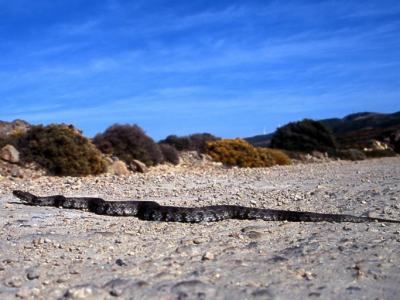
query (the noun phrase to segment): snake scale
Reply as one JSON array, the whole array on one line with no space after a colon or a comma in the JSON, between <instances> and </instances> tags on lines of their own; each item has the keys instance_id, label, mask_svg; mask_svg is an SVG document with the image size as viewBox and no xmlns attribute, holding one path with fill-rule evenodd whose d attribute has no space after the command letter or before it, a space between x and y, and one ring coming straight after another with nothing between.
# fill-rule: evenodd
<instances>
[{"instance_id":1,"label":"snake scale","mask_svg":"<svg viewBox=\"0 0 400 300\"><path fill-rule=\"evenodd\" d=\"M390 220L386 219L339 214L318 213L312 212L268 209L231 205L221 205L198 207L187 207L163 206L153 201L105 201L104 199L91 197L66 197L59 195L40 197L24 191L18 190L14 190L13 195L20 199L24 205L39 206L47 206L84 210L100 215L117 216L134 216L142 220L191 223L206 222L212 222L230 219L245 219L249 220L260 219L267 221L317 222L327 221L330 222L351 222L355 223L372 222L379 222L400 223L400 220Z\"/></svg>"}]
</instances>

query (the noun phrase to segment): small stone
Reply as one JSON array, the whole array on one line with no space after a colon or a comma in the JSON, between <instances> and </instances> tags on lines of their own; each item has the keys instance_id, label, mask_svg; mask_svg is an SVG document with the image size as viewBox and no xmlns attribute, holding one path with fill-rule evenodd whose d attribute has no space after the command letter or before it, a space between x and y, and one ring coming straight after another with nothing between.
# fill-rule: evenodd
<instances>
[{"instance_id":1,"label":"small stone","mask_svg":"<svg viewBox=\"0 0 400 300\"><path fill-rule=\"evenodd\" d=\"M30 289L25 288L21 288L21 290L20 288L16 294L16 296L23 299L28 298L31 294L29 290Z\"/></svg>"},{"instance_id":2,"label":"small stone","mask_svg":"<svg viewBox=\"0 0 400 300\"><path fill-rule=\"evenodd\" d=\"M263 235L262 233L255 231L249 231L247 234L247 236L251 239L258 239L262 237Z\"/></svg>"},{"instance_id":3,"label":"small stone","mask_svg":"<svg viewBox=\"0 0 400 300\"><path fill-rule=\"evenodd\" d=\"M132 170L137 172L144 173L148 172L148 169L146 165L140 161L138 160L132 160L129 166Z\"/></svg>"},{"instance_id":4,"label":"small stone","mask_svg":"<svg viewBox=\"0 0 400 300\"><path fill-rule=\"evenodd\" d=\"M32 295L37 297L37 295L38 297L40 293L40 289L36 288L33 288L31 291L31 293Z\"/></svg>"},{"instance_id":5,"label":"small stone","mask_svg":"<svg viewBox=\"0 0 400 300\"><path fill-rule=\"evenodd\" d=\"M66 282L70 279L68 275L64 274L65 275L61 275L56 281L58 283L62 283Z\"/></svg>"},{"instance_id":6,"label":"small stone","mask_svg":"<svg viewBox=\"0 0 400 300\"><path fill-rule=\"evenodd\" d=\"M19 277L14 277L16 276L12 277L6 282L7 287L8 286L18 288L22 286L22 282L23 282L21 278Z\"/></svg>"},{"instance_id":7,"label":"small stone","mask_svg":"<svg viewBox=\"0 0 400 300\"><path fill-rule=\"evenodd\" d=\"M248 249L253 249L258 247L258 243L256 242L250 242L247 246Z\"/></svg>"},{"instance_id":8,"label":"small stone","mask_svg":"<svg viewBox=\"0 0 400 300\"><path fill-rule=\"evenodd\" d=\"M270 288L259 288L257 289L251 293L251 295L257 298L264 299L272 299L274 298L274 294L272 292Z\"/></svg>"},{"instance_id":9,"label":"small stone","mask_svg":"<svg viewBox=\"0 0 400 300\"><path fill-rule=\"evenodd\" d=\"M13 163L18 163L20 159L19 156L19 151L13 146L9 144L0 149L0 158L6 161Z\"/></svg>"},{"instance_id":10,"label":"small stone","mask_svg":"<svg viewBox=\"0 0 400 300\"><path fill-rule=\"evenodd\" d=\"M13 165L10 171L12 177L23 177L22 170L18 167L19 166Z\"/></svg>"},{"instance_id":11,"label":"small stone","mask_svg":"<svg viewBox=\"0 0 400 300\"><path fill-rule=\"evenodd\" d=\"M199 245L197 244L201 244L207 241L205 240L207 239L202 238L195 238L194 240L193 238L193 243Z\"/></svg>"},{"instance_id":12,"label":"small stone","mask_svg":"<svg viewBox=\"0 0 400 300\"><path fill-rule=\"evenodd\" d=\"M121 176L125 176L130 174L130 171L129 171L127 166L126 163L120 160L115 160L117 161L113 161L111 165L108 168L108 172L114 175Z\"/></svg>"},{"instance_id":13,"label":"small stone","mask_svg":"<svg viewBox=\"0 0 400 300\"><path fill-rule=\"evenodd\" d=\"M202 257L203 262L205 260L213 260L215 259L215 255L212 253L207 251Z\"/></svg>"},{"instance_id":14,"label":"small stone","mask_svg":"<svg viewBox=\"0 0 400 300\"><path fill-rule=\"evenodd\" d=\"M35 267L28 269L28 270L26 275L29 280L31 280L36 279L40 277L40 273L38 268L36 267Z\"/></svg>"},{"instance_id":15,"label":"small stone","mask_svg":"<svg viewBox=\"0 0 400 300\"><path fill-rule=\"evenodd\" d=\"M73 269L70 269L69 273L74 275L79 274L80 274L80 271L75 268L71 268Z\"/></svg>"},{"instance_id":16,"label":"small stone","mask_svg":"<svg viewBox=\"0 0 400 300\"><path fill-rule=\"evenodd\" d=\"M200 250L198 246L190 245L182 245L184 246L180 246L174 251L177 251L175 252L184 256L194 256L199 255L201 254Z\"/></svg>"},{"instance_id":17,"label":"small stone","mask_svg":"<svg viewBox=\"0 0 400 300\"><path fill-rule=\"evenodd\" d=\"M14 205L10 203L6 203L4 206L4 208L9 209L11 209L15 207Z\"/></svg>"},{"instance_id":18,"label":"small stone","mask_svg":"<svg viewBox=\"0 0 400 300\"><path fill-rule=\"evenodd\" d=\"M127 265L122 259L118 259L114 262L119 266L127 266Z\"/></svg>"},{"instance_id":19,"label":"small stone","mask_svg":"<svg viewBox=\"0 0 400 300\"><path fill-rule=\"evenodd\" d=\"M119 279L121 278L117 278L110 281L103 286L104 288L109 289L109 292L111 296L117 297L121 296L126 288L126 284L127 286L129 284L129 280Z\"/></svg>"},{"instance_id":20,"label":"small stone","mask_svg":"<svg viewBox=\"0 0 400 300\"><path fill-rule=\"evenodd\" d=\"M83 299L88 298L93 299L91 298L99 294L99 290L96 286L88 284L89 285L84 285L73 287L68 289L64 296L68 299Z\"/></svg>"},{"instance_id":21,"label":"small stone","mask_svg":"<svg viewBox=\"0 0 400 300\"><path fill-rule=\"evenodd\" d=\"M3 260L4 263L9 264L13 263L15 261L9 258L7 258Z\"/></svg>"}]
</instances>

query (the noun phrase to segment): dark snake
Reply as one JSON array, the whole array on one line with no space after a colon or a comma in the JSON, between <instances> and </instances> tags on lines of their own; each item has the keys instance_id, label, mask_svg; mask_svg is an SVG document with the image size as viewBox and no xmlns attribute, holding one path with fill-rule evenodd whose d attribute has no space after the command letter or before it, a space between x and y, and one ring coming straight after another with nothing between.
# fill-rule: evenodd
<instances>
[{"instance_id":1,"label":"dark snake","mask_svg":"<svg viewBox=\"0 0 400 300\"><path fill-rule=\"evenodd\" d=\"M142 220L191 223L206 222L212 222L230 219L252 220L259 219L267 221L315 222L320 222L324 221L333 222L351 222L355 223L372 222L377 222L400 223L400 221L396 220L340 214L321 213L311 212L257 208L233 205L219 205L199 207L189 207L163 206L153 201L106 201L102 198L86 197L66 197L59 195L40 197L24 191L18 190L14 190L13 195L20 199L24 205L39 206L47 206L58 207L68 209L74 209L85 210L99 215L116 216L133 216Z\"/></svg>"}]
</instances>

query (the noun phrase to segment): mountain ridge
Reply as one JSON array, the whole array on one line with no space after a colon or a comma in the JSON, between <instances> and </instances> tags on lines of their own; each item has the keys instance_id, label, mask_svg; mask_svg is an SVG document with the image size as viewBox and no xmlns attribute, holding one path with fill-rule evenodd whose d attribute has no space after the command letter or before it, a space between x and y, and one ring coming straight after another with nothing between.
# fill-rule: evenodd
<instances>
[{"instance_id":1,"label":"mountain ridge","mask_svg":"<svg viewBox=\"0 0 400 300\"><path fill-rule=\"evenodd\" d=\"M350 114L342 118L331 118L316 120L323 124L331 130L340 145L345 148L349 148L353 147L357 148L362 147L371 140L374 139L386 142L390 142L394 139L400 138L400 111L392 113L362 112ZM254 146L261 147L268 147L274 133L270 133L265 135L259 135L243 138Z\"/></svg>"}]
</instances>

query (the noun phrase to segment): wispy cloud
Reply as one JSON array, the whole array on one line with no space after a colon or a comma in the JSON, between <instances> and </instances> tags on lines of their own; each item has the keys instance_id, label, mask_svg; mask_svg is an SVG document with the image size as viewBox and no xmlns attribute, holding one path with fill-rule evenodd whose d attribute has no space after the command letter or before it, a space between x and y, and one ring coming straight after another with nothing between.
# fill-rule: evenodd
<instances>
[{"instance_id":1,"label":"wispy cloud","mask_svg":"<svg viewBox=\"0 0 400 300\"><path fill-rule=\"evenodd\" d=\"M89 4L82 3L73 9L64 3L45 2L34 6L25 1L26 6L34 10L17 11L17 5L6 3L4 22L0 26L1 39L0 48L0 97L3 105L0 109L0 118L25 118L33 122L77 122L83 126L99 127L114 122L142 122L158 137L168 129L170 133L199 128L203 124L220 129L223 134L230 134L222 128L227 124L251 130L251 124L280 115L279 122L302 115L313 116L322 115L329 111L340 113L357 109L396 106L394 99L399 96L400 36L400 22L396 16L400 10L398 2L389 0L364 2L354 1L268 1L197 3L185 1L172 2L166 7L151 1L108 0Z\"/></svg>"}]
</instances>

